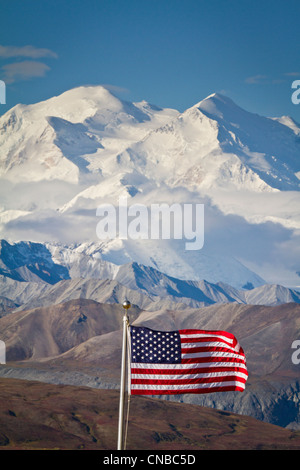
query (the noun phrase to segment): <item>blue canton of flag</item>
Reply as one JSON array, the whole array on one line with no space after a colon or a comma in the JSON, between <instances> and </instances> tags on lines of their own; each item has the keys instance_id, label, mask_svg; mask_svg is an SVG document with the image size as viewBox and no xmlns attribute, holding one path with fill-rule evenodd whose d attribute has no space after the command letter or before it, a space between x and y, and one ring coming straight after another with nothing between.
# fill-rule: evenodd
<instances>
[{"instance_id":1,"label":"blue canton of flag","mask_svg":"<svg viewBox=\"0 0 300 470\"><path fill-rule=\"evenodd\" d=\"M180 336L177 331L165 332L156 331L143 327L131 327L131 339L132 361L138 363L167 363L171 364L180 363L181 359L181 345Z\"/></svg>"}]
</instances>

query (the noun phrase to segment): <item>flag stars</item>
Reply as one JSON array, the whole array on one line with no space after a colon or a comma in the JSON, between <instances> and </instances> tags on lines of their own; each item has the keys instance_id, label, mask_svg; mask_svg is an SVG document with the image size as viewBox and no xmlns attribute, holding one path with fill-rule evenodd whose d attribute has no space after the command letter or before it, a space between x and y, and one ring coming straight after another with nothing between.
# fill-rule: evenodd
<instances>
[{"instance_id":1,"label":"flag stars","mask_svg":"<svg viewBox=\"0 0 300 470\"><path fill-rule=\"evenodd\" d=\"M159 332L143 327L131 327L132 362L157 363L180 363L181 353L181 346L179 332Z\"/></svg>"}]
</instances>

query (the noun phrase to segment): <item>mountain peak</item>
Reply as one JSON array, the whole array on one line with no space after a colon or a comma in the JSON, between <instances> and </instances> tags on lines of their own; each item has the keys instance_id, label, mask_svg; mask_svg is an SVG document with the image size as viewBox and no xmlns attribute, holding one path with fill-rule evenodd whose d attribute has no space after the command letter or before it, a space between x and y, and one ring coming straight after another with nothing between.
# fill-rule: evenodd
<instances>
[{"instance_id":1,"label":"mountain peak","mask_svg":"<svg viewBox=\"0 0 300 470\"><path fill-rule=\"evenodd\" d=\"M203 102L207 100L218 100L223 102L225 101L233 103L233 101L227 96L217 92L215 92L209 95L200 102Z\"/></svg>"},{"instance_id":2,"label":"mountain peak","mask_svg":"<svg viewBox=\"0 0 300 470\"><path fill-rule=\"evenodd\" d=\"M117 112L119 112L122 108L122 102L103 86L98 85L96 86L81 86L66 91L57 96L33 106L49 116L56 116L70 121L71 122L82 122L89 117L94 116L98 110L102 108Z\"/></svg>"},{"instance_id":3,"label":"mountain peak","mask_svg":"<svg viewBox=\"0 0 300 470\"><path fill-rule=\"evenodd\" d=\"M201 101L197 103L194 107L196 107L205 114L209 117L223 118L225 113L229 111L234 113L239 112L244 112L244 110L237 105L232 99L227 96L223 95L219 93L213 93Z\"/></svg>"},{"instance_id":4,"label":"mountain peak","mask_svg":"<svg viewBox=\"0 0 300 470\"><path fill-rule=\"evenodd\" d=\"M64 100L68 101L70 99L75 101L83 99L84 100L92 100L95 102L100 102L102 105L104 100L113 101L121 101L116 97L105 87L101 85L90 85L86 86L81 86L70 89L51 99L58 100L56 99Z\"/></svg>"}]
</instances>

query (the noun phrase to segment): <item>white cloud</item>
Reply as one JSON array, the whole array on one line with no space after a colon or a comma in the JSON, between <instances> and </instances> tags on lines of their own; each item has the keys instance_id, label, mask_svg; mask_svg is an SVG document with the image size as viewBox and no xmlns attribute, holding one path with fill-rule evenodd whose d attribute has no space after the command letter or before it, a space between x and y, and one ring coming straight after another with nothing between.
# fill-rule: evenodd
<instances>
[{"instance_id":1,"label":"white cloud","mask_svg":"<svg viewBox=\"0 0 300 470\"><path fill-rule=\"evenodd\" d=\"M24 61L20 62L14 63L4 65L1 70L3 71L4 75L4 81L8 84L24 80L28 80L35 77L43 77L50 68L45 64L41 62L35 61Z\"/></svg>"},{"instance_id":2,"label":"white cloud","mask_svg":"<svg viewBox=\"0 0 300 470\"><path fill-rule=\"evenodd\" d=\"M0 58L10 58L25 57L35 59L46 57L56 58L58 57L56 53L48 49L42 48L37 48L33 46L29 45L20 47L14 46L0 46Z\"/></svg>"},{"instance_id":3,"label":"white cloud","mask_svg":"<svg viewBox=\"0 0 300 470\"><path fill-rule=\"evenodd\" d=\"M35 77L41 77L45 76L46 72L50 70L49 66L37 60L30 60L30 59L51 58L58 58L57 54L52 50L44 48L38 48L31 45L21 46L6 46L0 45L0 59L15 59L22 58L29 59L21 61L8 63L2 66L1 69L5 83L8 84L24 80L28 80Z\"/></svg>"},{"instance_id":4,"label":"white cloud","mask_svg":"<svg viewBox=\"0 0 300 470\"><path fill-rule=\"evenodd\" d=\"M291 77L300 76L300 74L296 72L287 72L289 73L284 73L280 76L275 78L270 77L266 75L259 74L254 76L247 77L245 80L245 83L250 84L256 85L263 84L275 84L273 85L284 83L287 81L286 77Z\"/></svg>"},{"instance_id":5,"label":"white cloud","mask_svg":"<svg viewBox=\"0 0 300 470\"><path fill-rule=\"evenodd\" d=\"M249 84L259 84L265 82L265 81L267 78L267 76L263 75L254 75L256 76L252 76L245 79L245 82Z\"/></svg>"},{"instance_id":6,"label":"white cloud","mask_svg":"<svg viewBox=\"0 0 300 470\"><path fill-rule=\"evenodd\" d=\"M284 74L285 76L294 77L298 77L300 76L300 72L289 72Z\"/></svg>"}]
</instances>

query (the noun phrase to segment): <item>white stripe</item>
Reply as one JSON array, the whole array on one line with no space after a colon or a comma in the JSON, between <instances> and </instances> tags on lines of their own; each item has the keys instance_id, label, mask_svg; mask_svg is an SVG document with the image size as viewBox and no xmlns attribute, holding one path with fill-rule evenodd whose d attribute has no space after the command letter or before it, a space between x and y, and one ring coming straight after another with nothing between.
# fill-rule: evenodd
<instances>
[{"instance_id":1,"label":"white stripe","mask_svg":"<svg viewBox=\"0 0 300 470\"><path fill-rule=\"evenodd\" d=\"M196 384L174 385L168 385L136 384L131 384L132 389L139 390L183 390L207 388L223 387L234 386L238 386L245 389L245 384L236 380L237 381L221 382L216 382L200 384Z\"/></svg>"},{"instance_id":2,"label":"white stripe","mask_svg":"<svg viewBox=\"0 0 300 470\"><path fill-rule=\"evenodd\" d=\"M198 369L212 367L236 367L241 368L247 370L246 366L242 363L230 362L208 362L206 363L200 363L202 364L197 363L193 364L194 363L182 364L167 364L145 363L131 363L131 368L142 369L155 369L160 370L173 368L171 369Z\"/></svg>"},{"instance_id":3,"label":"white stripe","mask_svg":"<svg viewBox=\"0 0 300 470\"><path fill-rule=\"evenodd\" d=\"M232 376L240 377L246 379L247 379L247 375L240 372L234 371L230 372L214 372L195 374L185 374L181 375L165 374L137 374L135 373L131 374L132 379L161 380L181 380L197 378L221 377Z\"/></svg>"}]
</instances>

